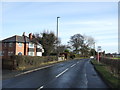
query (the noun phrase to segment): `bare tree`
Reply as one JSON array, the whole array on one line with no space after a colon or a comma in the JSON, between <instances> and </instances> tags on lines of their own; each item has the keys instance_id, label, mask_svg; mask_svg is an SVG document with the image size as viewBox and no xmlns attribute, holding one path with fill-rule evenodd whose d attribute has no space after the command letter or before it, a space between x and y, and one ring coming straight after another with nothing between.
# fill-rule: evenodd
<instances>
[{"instance_id":1,"label":"bare tree","mask_svg":"<svg viewBox=\"0 0 120 90\"><path fill-rule=\"evenodd\" d=\"M83 35L84 39L84 45L90 48L91 47L92 47L95 41L93 37L89 36Z\"/></svg>"}]
</instances>

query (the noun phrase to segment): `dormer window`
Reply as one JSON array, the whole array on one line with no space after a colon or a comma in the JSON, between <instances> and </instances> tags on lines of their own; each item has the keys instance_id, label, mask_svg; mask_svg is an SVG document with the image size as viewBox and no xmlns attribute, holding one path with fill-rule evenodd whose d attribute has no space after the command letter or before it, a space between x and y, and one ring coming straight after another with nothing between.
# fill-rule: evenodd
<instances>
[{"instance_id":1,"label":"dormer window","mask_svg":"<svg viewBox=\"0 0 120 90\"><path fill-rule=\"evenodd\" d=\"M37 45L37 48L42 48L42 46L41 45Z\"/></svg>"}]
</instances>

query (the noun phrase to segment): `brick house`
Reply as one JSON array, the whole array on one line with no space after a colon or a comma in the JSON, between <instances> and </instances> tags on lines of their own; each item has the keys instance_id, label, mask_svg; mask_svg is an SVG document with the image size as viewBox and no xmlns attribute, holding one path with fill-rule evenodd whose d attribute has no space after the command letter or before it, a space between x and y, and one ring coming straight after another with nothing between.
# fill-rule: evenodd
<instances>
[{"instance_id":1,"label":"brick house","mask_svg":"<svg viewBox=\"0 0 120 90\"><path fill-rule=\"evenodd\" d=\"M16 35L3 40L2 41L1 46L2 44L2 50L0 50L0 57L1 55L3 59L9 58L9 56L14 55L22 55L37 56L42 56L43 51L44 53L44 48L43 50L42 45L37 43L37 44L33 42L34 40L32 33L29 34L29 37L25 36L25 34L24 32L22 36L20 36Z\"/></svg>"}]
</instances>

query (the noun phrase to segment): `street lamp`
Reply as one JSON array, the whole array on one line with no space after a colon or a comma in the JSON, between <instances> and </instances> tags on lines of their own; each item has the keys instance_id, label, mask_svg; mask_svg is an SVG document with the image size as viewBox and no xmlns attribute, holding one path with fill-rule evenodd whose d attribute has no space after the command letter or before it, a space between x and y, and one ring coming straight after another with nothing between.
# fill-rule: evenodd
<instances>
[{"instance_id":1,"label":"street lamp","mask_svg":"<svg viewBox=\"0 0 120 90\"><path fill-rule=\"evenodd\" d=\"M57 17L57 40L58 38L58 19L61 17ZM57 45L57 55L59 58L58 54L59 56L58 46L58 42Z\"/></svg>"},{"instance_id":2,"label":"street lamp","mask_svg":"<svg viewBox=\"0 0 120 90\"><path fill-rule=\"evenodd\" d=\"M58 37L58 19L61 17L57 17L57 39Z\"/></svg>"}]
</instances>

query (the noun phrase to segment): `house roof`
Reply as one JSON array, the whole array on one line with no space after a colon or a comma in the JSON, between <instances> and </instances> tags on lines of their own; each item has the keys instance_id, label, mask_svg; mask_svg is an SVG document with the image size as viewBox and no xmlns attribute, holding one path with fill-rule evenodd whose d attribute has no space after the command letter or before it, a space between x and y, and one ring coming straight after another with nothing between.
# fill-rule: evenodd
<instances>
[{"instance_id":1,"label":"house roof","mask_svg":"<svg viewBox=\"0 0 120 90\"><path fill-rule=\"evenodd\" d=\"M24 42L22 43L26 42L26 43L30 42L29 38L26 36L20 36L17 35L10 37L6 39L2 40L2 42L7 42L5 43L10 42Z\"/></svg>"}]
</instances>

